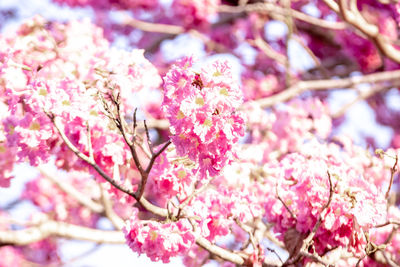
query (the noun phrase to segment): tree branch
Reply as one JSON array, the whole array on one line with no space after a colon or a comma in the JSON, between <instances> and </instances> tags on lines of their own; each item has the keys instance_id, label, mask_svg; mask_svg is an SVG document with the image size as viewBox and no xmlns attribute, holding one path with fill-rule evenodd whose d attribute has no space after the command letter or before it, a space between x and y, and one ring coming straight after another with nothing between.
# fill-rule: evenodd
<instances>
[{"instance_id":1,"label":"tree branch","mask_svg":"<svg viewBox=\"0 0 400 267\"><path fill-rule=\"evenodd\" d=\"M342 30L346 28L346 24L342 22L333 22L313 17L299 11L292 9L288 10L276 4L277 3L260 3L250 4L243 6L237 6L219 5L219 12L226 13L231 13L254 12L261 12L273 14L278 14L286 17L290 15L295 19L320 27L326 28L334 30Z\"/></svg>"},{"instance_id":2,"label":"tree branch","mask_svg":"<svg viewBox=\"0 0 400 267\"><path fill-rule=\"evenodd\" d=\"M110 231L94 229L56 221L46 221L38 225L20 230L0 231L0 244L21 245L27 245L31 243L37 242L51 236L57 236L63 238L81 240L89 241L99 243L122 244L126 243L122 231Z\"/></svg>"},{"instance_id":3,"label":"tree branch","mask_svg":"<svg viewBox=\"0 0 400 267\"><path fill-rule=\"evenodd\" d=\"M124 24L141 30L147 32L160 33L173 35L177 35L185 32L185 31L184 27L175 25L165 24L141 21L129 16L126 16Z\"/></svg>"},{"instance_id":4,"label":"tree branch","mask_svg":"<svg viewBox=\"0 0 400 267\"><path fill-rule=\"evenodd\" d=\"M301 81L291 86L285 90L279 93L272 96L256 100L255 102L259 104L263 108L270 107L278 103L284 102L298 96L302 93L308 91L313 91L333 89L346 88L352 87L359 84L366 83L374 83L378 82L391 81L400 79L400 70L393 71L387 71L360 76L357 76L340 79L325 79L319 80Z\"/></svg>"},{"instance_id":5,"label":"tree branch","mask_svg":"<svg viewBox=\"0 0 400 267\"><path fill-rule=\"evenodd\" d=\"M168 211L152 204L142 197L142 198L138 200L134 192L120 185L113 179L104 172L95 162L91 161L89 157L88 157L77 149L71 142L65 134L61 129L61 126L57 119L54 115L47 113L50 119L59 133L62 139L69 149L75 153L78 157L87 163L95 169L99 175L100 175L107 181L119 190L135 198L145 209L150 211L154 214L164 217L168 216Z\"/></svg>"},{"instance_id":6,"label":"tree branch","mask_svg":"<svg viewBox=\"0 0 400 267\"><path fill-rule=\"evenodd\" d=\"M339 4L332 0L323 0L330 8L343 18L343 20L354 27L372 41L381 53L390 59L400 64L400 50L397 50L392 44L384 35L380 34L378 26L368 23L361 14L357 8L356 4L352 3L349 10L347 3L347 0L339 0Z\"/></svg>"}]
</instances>

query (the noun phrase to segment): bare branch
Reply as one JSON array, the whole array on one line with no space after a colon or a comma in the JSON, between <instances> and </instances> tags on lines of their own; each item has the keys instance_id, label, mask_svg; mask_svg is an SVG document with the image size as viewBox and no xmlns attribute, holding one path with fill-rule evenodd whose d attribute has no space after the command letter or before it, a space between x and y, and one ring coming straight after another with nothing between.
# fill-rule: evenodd
<instances>
[{"instance_id":1,"label":"bare branch","mask_svg":"<svg viewBox=\"0 0 400 267\"><path fill-rule=\"evenodd\" d=\"M386 222L385 223L374 226L374 228L377 228L386 226L392 224L400 226L400 221L396 221L390 220Z\"/></svg>"},{"instance_id":2,"label":"bare branch","mask_svg":"<svg viewBox=\"0 0 400 267\"><path fill-rule=\"evenodd\" d=\"M153 153L153 152L151 148L152 156L145 171L144 172L141 176L143 176L140 178L142 178L138 188L135 194L137 199L141 200L140 199L142 196L144 192L145 186L147 182L148 176L154 164L156 159L171 143L171 142L169 139L161 148L157 153Z\"/></svg>"},{"instance_id":3,"label":"bare branch","mask_svg":"<svg viewBox=\"0 0 400 267\"><path fill-rule=\"evenodd\" d=\"M109 198L107 193L102 184L99 184L99 186L101 193L101 199L103 204L105 217L106 216L109 219L115 228L115 229L120 230L122 229L124 225L124 221L115 213L113 209L111 200Z\"/></svg>"},{"instance_id":4,"label":"bare branch","mask_svg":"<svg viewBox=\"0 0 400 267\"><path fill-rule=\"evenodd\" d=\"M372 41L381 53L390 59L400 64L400 51L396 49L390 41L384 35L380 34L378 26L368 23L361 14L355 4L351 4L349 9L347 4L347 0L339 0L339 4L332 0L323 0L327 5L340 16L344 19L343 20L353 26L359 31Z\"/></svg>"},{"instance_id":5,"label":"bare branch","mask_svg":"<svg viewBox=\"0 0 400 267\"><path fill-rule=\"evenodd\" d=\"M218 256L222 259L232 262L239 265L243 265L245 261L243 257L235 253L212 244L211 242L204 238L199 238L195 241L199 246L205 249L214 255Z\"/></svg>"},{"instance_id":6,"label":"bare branch","mask_svg":"<svg viewBox=\"0 0 400 267\"><path fill-rule=\"evenodd\" d=\"M79 240L84 240L98 243L125 244L125 239L123 233L120 231L110 231L94 229L56 221L46 221L38 225L20 230L0 231L0 244L23 245L27 245L31 243L37 242L51 236L57 236L63 238Z\"/></svg>"},{"instance_id":7,"label":"bare branch","mask_svg":"<svg viewBox=\"0 0 400 267\"><path fill-rule=\"evenodd\" d=\"M274 60L283 65L286 65L286 63L288 60L286 56L280 53L275 50L266 42L259 36L252 40L250 39L245 41L249 42L248 43L258 48L263 52L269 57Z\"/></svg>"},{"instance_id":8,"label":"bare branch","mask_svg":"<svg viewBox=\"0 0 400 267\"><path fill-rule=\"evenodd\" d=\"M143 122L145 129L146 137L148 146L151 152L151 154L154 154L152 147L152 145L149 132L146 122L146 120L143 121Z\"/></svg>"},{"instance_id":9,"label":"bare branch","mask_svg":"<svg viewBox=\"0 0 400 267\"><path fill-rule=\"evenodd\" d=\"M398 157L396 154L395 159L395 161L393 167L391 169L391 175L389 185L387 191L385 195L386 199L389 197L389 192L390 194L391 187L393 183L395 173L397 172Z\"/></svg>"},{"instance_id":10,"label":"bare branch","mask_svg":"<svg viewBox=\"0 0 400 267\"><path fill-rule=\"evenodd\" d=\"M184 27L175 25L164 24L156 23L142 21L126 15L125 20L125 24L143 31L150 32L167 34L176 35L180 34L185 32L185 31Z\"/></svg>"},{"instance_id":11,"label":"bare branch","mask_svg":"<svg viewBox=\"0 0 400 267\"><path fill-rule=\"evenodd\" d=\"M168 216L168 211L152 204L142 197L141 199L137 199L135 193L129 189L125 188L116 181L106 174L96 163L91 161L89 157L88 157L77 149L71 142L65 134L61 129L61 126L55 116L51 114L47 114L53 123L55 127L59 133L62 139L69 149L75 153L79 158L83 160L95 169L99 175L100 175L107 181L119 190L135 198L145 209L150 211L154 214L164 217Z\"/></svg>"},{"instance_id":12,"label":"bare branch","mask_svg":"<svg viewBox=\"0 0 400 267\"><path fill-rule=\"evenodd\" d=\"M87 121L87 133L88 147L89 157L94 163L94 157L92 144L91 139L91 133L89 124Z\"/></svg>"},{"instance_id":13,"label":"bare branch","mask_svg":"<svg viewBox=\"0 0 400 267\"><path fill-rule=\"evenodd\" d=\"M278 188L276 185L276 196L278 200L282 203L285 208L289 213L294 220L297 220L296 216L289 208L284 201L283 201L278 192Z\"/></svg>"},{"instance_id":14,"label":"bare branch","mask_svg":"<svg viewBox=\"0 0 400 267\"><path fill-rule=\"evenodd\" d=\"M169 121L166 119L150 119L152 120L147 120L146 123L149 129L153 128L160 129L168 129L169 127ZM136 127L139 129L144 128L144 124L143 127L141 126Z\"/></svg>"},{"instance_id":15,"label":"bare branch","mask_svg":"<svg viewBox=\"0 0 400 267\"><path fill-rule=\"evenodd\" d=\"M301 81L291 86L285 90L279 93L269 97L256 100L255 102L264 108L270 107L278 103L284 102L298 96L302 93L308 91L313 91L344 88L349 88L359 84L368 83L387 82L396 80L400 79L400 70L393 71L386 71L367 75L350 77L341 79L325 79L319 80Z\"/></svg>"},{"instance_id":16,"label":"bare branch","mask_svg":"<svg viewBox=\"0 0 400 267\"><path fill-rule=\"evenodd\" d=\"M332 118L338 118L344 115L352 106L360 101L365 100L378 93L381 92L388 90L394 86L392 85L388 85L390 86L384 85L377 85L367 91L359 93L359 95L354 99L350 102L341 107L340 110L330 116L332 116Z\"/></svg>"},{"instance_id":17,"label":"bare branch","mask_svg":"<svg viewBox=\"0 0 400 267\"><path fill-rule=\"evenodd\" d=\"M305 22L316 26L334 30L342 30L346 28L346 24L342 22L334 22L328 21L307 15L307 14L300 12L296 10L290 9L290 11L276 4L276 3L269 2L267 3L260 3L250 4L243 6L235 6L219 5L219 12L228 13L256 12L272 14L278 14L286 17L290 15L295 19L300 20ZM287 14L290 12L292 14Z\"/></svg>"}]
</instances>

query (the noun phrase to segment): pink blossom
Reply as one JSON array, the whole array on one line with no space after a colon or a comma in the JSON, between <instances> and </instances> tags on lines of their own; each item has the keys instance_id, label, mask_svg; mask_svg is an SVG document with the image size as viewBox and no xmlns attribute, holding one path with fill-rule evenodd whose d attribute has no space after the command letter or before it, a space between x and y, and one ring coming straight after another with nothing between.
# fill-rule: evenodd
<instances>
[{"instance_id":1,"label":"pink blossom","mask_svg":"<svg viewBox=\"0 0 400 267\"><path fill-rule=\"evenodd\" d=\"M131 217L127 222L123 230L126 238L127 243L131 249L139 254L145 253L152 261L163 261L164 263L168 263L171 257L175 257L181 255L185 255L195 242L195 237L191 229L189 222L185 220L180 220L176 222L168 222L144 221L138 220L137 213L135 209Z\"/></svg>"},{"instance_id":2,"label":"pink blossom","mask_svg":"<svg viewBox=\"0 0 400 267\"><path fill-rule=\"evenodd\" d=\"M203 176L207 173L214 175L219 173L225 165L230 163L234 156L232 147L244 133L244 119L237 109L242 102L241 92L231 75L229 66L225 63L218 62L196 74L192 68L193 58L185 58L172 67L164 79L164 95L163 108L171 125L170 129L172 134L171 138L176 147L178 155L182 156L187 155L190 159L199 164L199 169Z\"/></svg>"},{"instance_id":3,"label":"pink blossom","mask_svg":"<svg viewBox=\"0 0 400 267\"><path fill-rule=\"evenodd\" d=\"M328 158L311 155L307 158L299 154L289 154L283 158L280 163L273 164L265 170L274 174L269 178L272 192L277 192L282 200L297 218L293 218L283 205L277 198L275 194L268 196L265 208L266 212L266 217L270 222L274 222L276 231L283 234L288 230L294 228L300 233L306 233L313 228L322 209L328 200L329 193L328 170L331 176L334 192L331 203L323 217L322 224L318 230L314 239L316 250L320 253L326 249L338 246L346 247L350 251L358 253L362 250L366 242L362 231L367 231L373 226L383 222L386 215L386 201L383 193L378 191L376 187L354 172L339 158Z\"/></svg>"}]
</instances>

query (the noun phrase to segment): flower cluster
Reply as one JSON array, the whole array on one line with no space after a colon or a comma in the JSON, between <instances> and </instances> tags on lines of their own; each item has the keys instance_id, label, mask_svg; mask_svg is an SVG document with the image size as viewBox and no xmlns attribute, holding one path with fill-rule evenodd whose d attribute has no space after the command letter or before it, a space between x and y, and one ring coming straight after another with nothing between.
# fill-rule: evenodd
<instances>
[{"instance_id":1,"label":"flower cluster","mask_svg":"<svg viewBox=\"0 0 400 267\"><path fill-rule=\"evenodd\" d=\"M97 164L109 173L113 173L115 166L122 165L131 158L122 138L112 123L104 114L101 96L108 102L108 94L119 94L123 112L132 107L130 99L132 94L143 89L159 87L161 80L155 67L144 58L142 49L129 52L112 48L102 34L102 30L86 20L80 22L72 21L67 24L49 22L38 16L21 25L15 36L0 36L0 93L8 103L10 113L1 113L2 127L5 136L0 135L0 159L2 164L1 185L7 186L12 165L9 161L24 161L28 159L35 166L48 161L51 155L55 155L57 167L65 169L82 169L87 167L64 145L47 114L55 116L61 125L61 129L73 144L80 150L86 153L90 150L88 140L90 135L92 150ZM93 174L99 175L92 169Z\"/></svg>"},{"instance_id":2,"label":"flower cluster","mask_svg":"<svg viewBox=\"0 0 400 267\"><path fill-rule=\"evenodd\" d=\"M226 164L230 162L234 155L233 146L244 133L244 119L237 109L242 102L242 94L238 86L234 81L227 62L217 62L197 73L193 70L193 58L184 58L172 67L164 79L164 92L163 109L171 125L170 129L172 134L171 138L176 147L178 155L185 156L199 164L199 170L204 176L207 172L211 175L218 174Z\"/></svg>"},{"instance_id":3,"label":"flower cluster","mask_svg":"<svg viewBox=\"0 0 400 267\"><path fill-rule=\"evenodd\" d=\"M390 236L390 241L387 245L385 249L389 254L390 252L392 262L400 262L400 234L394 224L388 224L388 225L371 229L370 234L370 242L371 242L379 246L380 245L386 244ZM400 218L400 211L398 207L391 206L388 211L388 220L399 222ZM365 266L377 267L382 266L377 262L369 258L364 260Z\"/></svg>"},{"instance_id":4,"label":"flower cluster","mask_svg":"<svg viewBox=\"0 0 400 267\"><path fill-rule=\"evenodd\" d=\"M192 192L192 186L198 179L198 175L194 174L193 171L194 164L186 158L178 157L176 154L176 149L172 146L166 149L156 160L149 177L149 182L150 189L147 190L148 194L154 193L168 199L175 196L180 200L183 200L189 196Z\"/></svg>"},{"instance_id":5,"label":"flower cluster","mask_svg":"<svg viewBox=\"0 0 400 267\"><path fill-rule=\"evenodd\" d=\"M217 191L215 190L208 190L194 199L186 209L186 213L190 216L201 218L198 222L200 227L202 236L213 242L219 237L228 235L231 231L231 227L234 225L236 220L242 223L250 222L261 216L262 208L255 196L245 189L240 192L234 190L230 190L220 186Z\"/></svg>"},{"instance_id":6,"label":"flower cluster","mask_svg":"<svg viewBox=\"0 0 400 267\"><path fill-rule=\"evenodd\" d=\"M195 242L195 237L192 231L192 227L188 221L184 220L180 220L176 222L168 222L144 221L138 219L138 211L135 209L131 218L127 221L123 230L124 232L127 243L132 250L140 255L144 253L153 261L163 261L164 263L168 263L171 257L174 257L186 254Z\"/></svg>"},{"instance_id":7,"label":"flower cluster","mask_svg":"<svg viewBox=\"0 0 400 267\"><path fill-rule=\"evenodd\" d=\"M327 106L319 100L314 98L309 98L305 101L296 99L292 101L285 106L275 112L275 116L276 118L272 126L272 131L276 138L275 146L282 152L290 151L294 151L302 145L305 140L314 138L314 134L322 138L327 138L331 130L332 125Z\"/></svg>"},{"instance_id":8,"label":"flower cluster","mask_svg":"<svg viewBox=\"0 0 400 267\"><path fill-rule=\"evenodd\" d=\"M366 242L363 231L368 231L373 226L384 222L386 214L386 201L383 193L377 190L375 186L349 168L340 158L333 155L322 157L314 154L308 156L295 153L286 156L278 163L270 165L264 170L271 175L267 177L269 186L267 190L279 195L271 194L267 198L265 206L267 220L275 224L275 230L286 237L287 233L295 231L300 234L307 233L312 230L323 208L328 201L330 193L329 175L332 182L333 191L332 200L323 218L322 224L315 235L314 244L318 253L323 253L325 250L339 246L346 247L350 251L357 253L361 252Z\"/></svg>"}]
</instances>

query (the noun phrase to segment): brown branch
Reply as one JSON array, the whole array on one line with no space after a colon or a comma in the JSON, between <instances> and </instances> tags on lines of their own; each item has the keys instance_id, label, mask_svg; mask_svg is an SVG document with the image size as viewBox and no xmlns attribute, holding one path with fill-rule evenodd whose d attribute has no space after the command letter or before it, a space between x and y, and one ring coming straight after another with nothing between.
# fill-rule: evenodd
<instances>
[{"instance_id":1,"label":"brown branch","mask_svg":"<svg viewBox=\"0 0 400 267\"><path fill-rule=\"evenodd\" d=\"M264 108L270 107L278 103L282 103L300 95L302 93L308 91L313 91L333 89L346 88L354 87L356 85L364 83L374 83L387 81L391 81L400 79L400 70L393 71L387 71L365 75L360 76L356 76L340 79L325 79L319 80L301 81L293 85L281 92L272 96L256 100L255 102Z\"/></svg>"},{"instance_id":2,"label":"brown branch","mask_svg":"<svg viewBox=\"0 0 400 267\"><path fill-rule=\"evenodd\" d=\"M306 257L316 262L323 264L325 266L331 266L329 262L328 262L320 256L318 254L314 253L313 254L306 251L300 251L301 256Z\"/></svg>"},{"instance_id":3,"label":"brown branch","mask_svg":"<svg viewBox=\"0 0 400 267\"><path fill-rule=\"evenodd\" d=\"M249 44L258 48L263 52L270 58L285 66L287 63L285 62L289 61L287 57L284 55L276 51L266 42L259 36L253 40L249 39L250 40L246 40Z\"/></svg>"},{"instance_id":4,"label":"brown branch","mask_svg":"<svg viewBox=\"0 0 400 267\"><path fill-rule=\"evenodd\" d=\"M287 59L285 63L285 71L286 69L285 75L285 79L286 87L289 87L292 83L291 66L291 62L289 58L289 47L290 41L292 38L294 29L293 16L293 11L295 11L290 8L291 6L291 0L281 0L282 3L287 14L284 18L284 22L287 26L288 31L285 40L285 47L286 55Z\"/></svg>"},{"instance_id":5,"label":"brown branch","mask_svg":"<svg viewBox=\"0 0 400 267\"><path fill-rule=\"evenodd\" d=\"M130 150L133 159L137 168L138 169L141 176L146 176L146 174L142 166L140 161L136 150L134 141L132 142L128 136L127 131L126 133L125 125L126 123L122 115L120 107L120 104L119 93L116 98L111 94L110 97L117 110L117 116L112 119L122 135L125 142L128 146ZM134 116L134 126L135 128L136 122L136 113L137 109L135 109ZM108 104L104 102L105 107L106 107L110 110L107 105ZM134 134L133 139L134 140L135 140L135 136ZM135 133L135 129L134 128L134 133ZM110 112L110 115L112 115Z\"/></svg>"},{"instance_id":6,"label":"brown branch","mask_svg":"<svg viewBox=\"0 0 400 267\"><path fill-rule=\"evenodd\" d=\"M390 59L400 64L400 50L397 50L387 38L383 35L379 33L379 29L376 25L368 23L361 14L358 9L354 1L350 4L350 8L348 7L347 0L339 0L339 4L332 0L323 0L328 6L340 16L342 17L344 21L351 25L372 41L381 53Z\"/></svg>"},{"instance_id":7,"label":"brown branch","mask_svg":"<svg viewBox=\"0 0 400 267\"><path fill-rule=\"evenodd\" d=\"M276 4L277 3L260 3L250 4L243 6L237 6L219 5L219 12L226 13L256 12L263 13L278 14L284 17L291 15L294 19L302 21L316 26L330 29L335 30L342 30L346 28L346 24L342 22L334 22L328 21L307 15L307 14L292 9L288 10Z\"/></svg>"},{"instance_id":8,"label":"brown branch","mask_svg":"<svg viewBox=\"0 0 400 267\"><path fill-rule=\"evenodd\" d=\"M249 226L244 224L237 218L234 219L235 223L244 231L249 235L249 242L251 243L254 250L255 252L256 250L258 254L258 244L259 244L254 237L253 232L253 228Z\"/></svg>"},{"instance_id":9,"label":"brown branch","mask_svg":"<svg viewBox=\"0 0 400 267\"><path fill-rule=\"evenodd\" d=\"M145 209L150 211L154 214L158 215L162 217L166 217L168 215L168 211L152 204L142 197L142 198L138 200L134 192L128 189L121 185L116 181L109 176L94 162L88 157L77 149L71 142L65 134L61 129L61 126L57 119L53 114L47 113L47 114L53 123L59 134L62 139L69 149L75 153L78 157L87 163L95 169L97 173L101 176L112 185L119 190L135 198Z\"/></svg>"},{"instance_id":10,"label":"brown branch","mask_svg":"<svg viewBox=\"0 0 400 267\"><path fill-rule=\"evenodd\" d=\"M222 52L228 50L224 46L219 43L215 42L206 35L197 30L193 29L188 30L181 26L176 25L156 23L152 22L148 22L136 19L130 16L126 16L124 24L141 30L145 32L159 33L164 35L162 38L145 50L150 51L154 50L154 47L158 47L163 40L167 39L172 38L177 35L187 33L203 41L205 45L209 48L218 52Z\"/></svg>"},{"instance_id":11,"label":"brown branch","mask_svg":"<svg viewBox=\"0 0 400 267\"><path fill-rule=\"evenodd\" d=\"M297 217L296 216L289 208L280 196L278 192L278 188L276 185L276 196L278 200L282 203L285 208L289 213L294 220L297 220Z\"/></svg>"},{"instance_id":12,"label":"brown branch","mask_svg":"<svg viewBox=\"0 0 400 267\"><path fill-rule=\"evenodd\" d=\"M393 182L395 173L397 172L398 157L396 154L395 159L395 161L393 167L391 169L391 175L389 185L387 191L385 195L386 199L390 196L389 195Z\"/></svg>"},{"instance_id":13,"label":"brown branch","mask_svg":"<svg viewBox=\"0 0 400 267\"><path fill-rule=\"evenodd\" d=\"M374 226L374 228L377 228L386 226L392 224L400 226L400 221L396 221L390 220L386 222L385 223Z\"/></svg>"},{"instance_id":14,"label":"brown branch","mask_svg":"<svg viewBox=\"0 0 400 267\"><path fill-rule=\"evenodd\" d=\"M147 167L144 171L144 172L141 176L141 181L137 190L135 194L137 199L140 200L143 195L144 191L147 181L148 177L153 166L157 157L171 144L171 141L169 139L160 149L157 153L154 153L151 149L152 156L149 162Z\"/></svg>"},{"instance_id":15,"label":"brown branch","mask_svg":"<svg viewBox=\"0 0 400 267\"><path fill-rule=\"evenodd\" d=\"M171 144L171 142L169 139L168 141L164 143L164 144L159 150L157 153L154 153L152 150L152 158L151 158L149 163L145 171L148 173L151 171L152 167L153 166L156 159L161 153L165 151L167 147Z\"/></svg>"},{"instance_id":16,"label":"brown branch","mask_svg":"<svg viewBox=\"0 0 400 267\"><path fill-rule=\"evenodd\" d=\"M143 31L150 32L168 34L173 35L177 35L185 32L185 31L184 27L175 25L165 24L156 23L141 21L129 16L126 16L124 24L139 29Z\"/></svg>"},{"instance_id":17,"label":"brown branch","mask_svg":"<svg viewBox=\"0 0 400 267\"><path fill-rule=\"evenodd\" d=\"M320 70L324 78L329 78L328 71L321 63L319 59L314 53L307 45L303 39L297 35L293 35L292 38L299 43L311 58L313 61L315 65L315 69L316 69Z\"/></svg>"},{"instance_id":18,"label":"brown branch","mask_svg":"<svg viewBox=\"0 0 400 267\"><path fill-rule=\"evenodd\" d=\"M103 104L106 110L112 118L116 126L119 130L130 150L132 157L139 172L141 176L141 180L137 190L135 193L135 199L140 200L143 195L147 180L151 170L158 156L172 143L169 139L156 154L154 152L151 143L149 134L146 122L144 122L148 145L152 156L146 168L144 169L139 159L136 149L135 145L136 133L136 129L137 125L136 116L137 109L136 108L133 117L133 137L131 141L125 128L126 123L121 111L121 106L119 94L115 98L113 94L110 94L111 101L115 105L117 113L115 118L110 111L111 110L103 99Z\"/></svg>"},{"instance_id":19,"label":"brown branch","mask_svg":"<svg viewBox=\"0 0 400 267\"><path fill-rule=\"evenodd\" d=\"M148 127L148 128L163 129L168 129L169 127L169 121L166 119L150 119L152 120L147 120L146 123ZM138 126L137 129L144 129L144 125L142 126Z\"/></svg>"},{"instance_id":20,"label":"brown branch","mask_svg":"<svg viewBox=\"0 0 400 267\"><path fill-rule=\"evenodd\" d=\"M124 225L124 221L114 212L111 200L110 199L107 192L104 188L102 184L99 184L99 188L101 192L101 198L103 205L104 209L104 213L105 215L110 221L115 228L115 229L120 230L122 229Z\"/></svg>"},{"instance_id":21,"label":"brown branch","mask_svg":"<svg viewBox=\"0 0 400 267\"><path fill-rule=\"evenodd\" d=\"M92 147L91 134L90 127L88 121L86 126L87 128L87 136L88 148L89 158L93 161L94 161L93 146Z\"/></svg>"},{"instance_id":22,"label":"brown branch","mask_svg":"<svg viewBox=\"0 0 400 267\"><path fill-rule=\"evenodd\" d=\"M235 253L212 244L211 242L204 238L199 238L196 240L196 244L205 249L214 255L219 257L220 258L231 262L239 265L243 265L245 261L243 257Z\"/></svg>"},{"instance_id":23,"label":"brown branch","mask_svg":"<svg viewBox=\"0 0 400 267\"><path fill-rule=\"evenodd\" d=\"M63 238L89 241L99 243L122 244L126 242L122 231L110 231L94 229L61 222L53 221L49 220L35 226L20 230L12 230L0 231L0 244L21 245L27 245L31 243L37 242L51 236L55 236Z\"/></svg>"}]
</instances>

